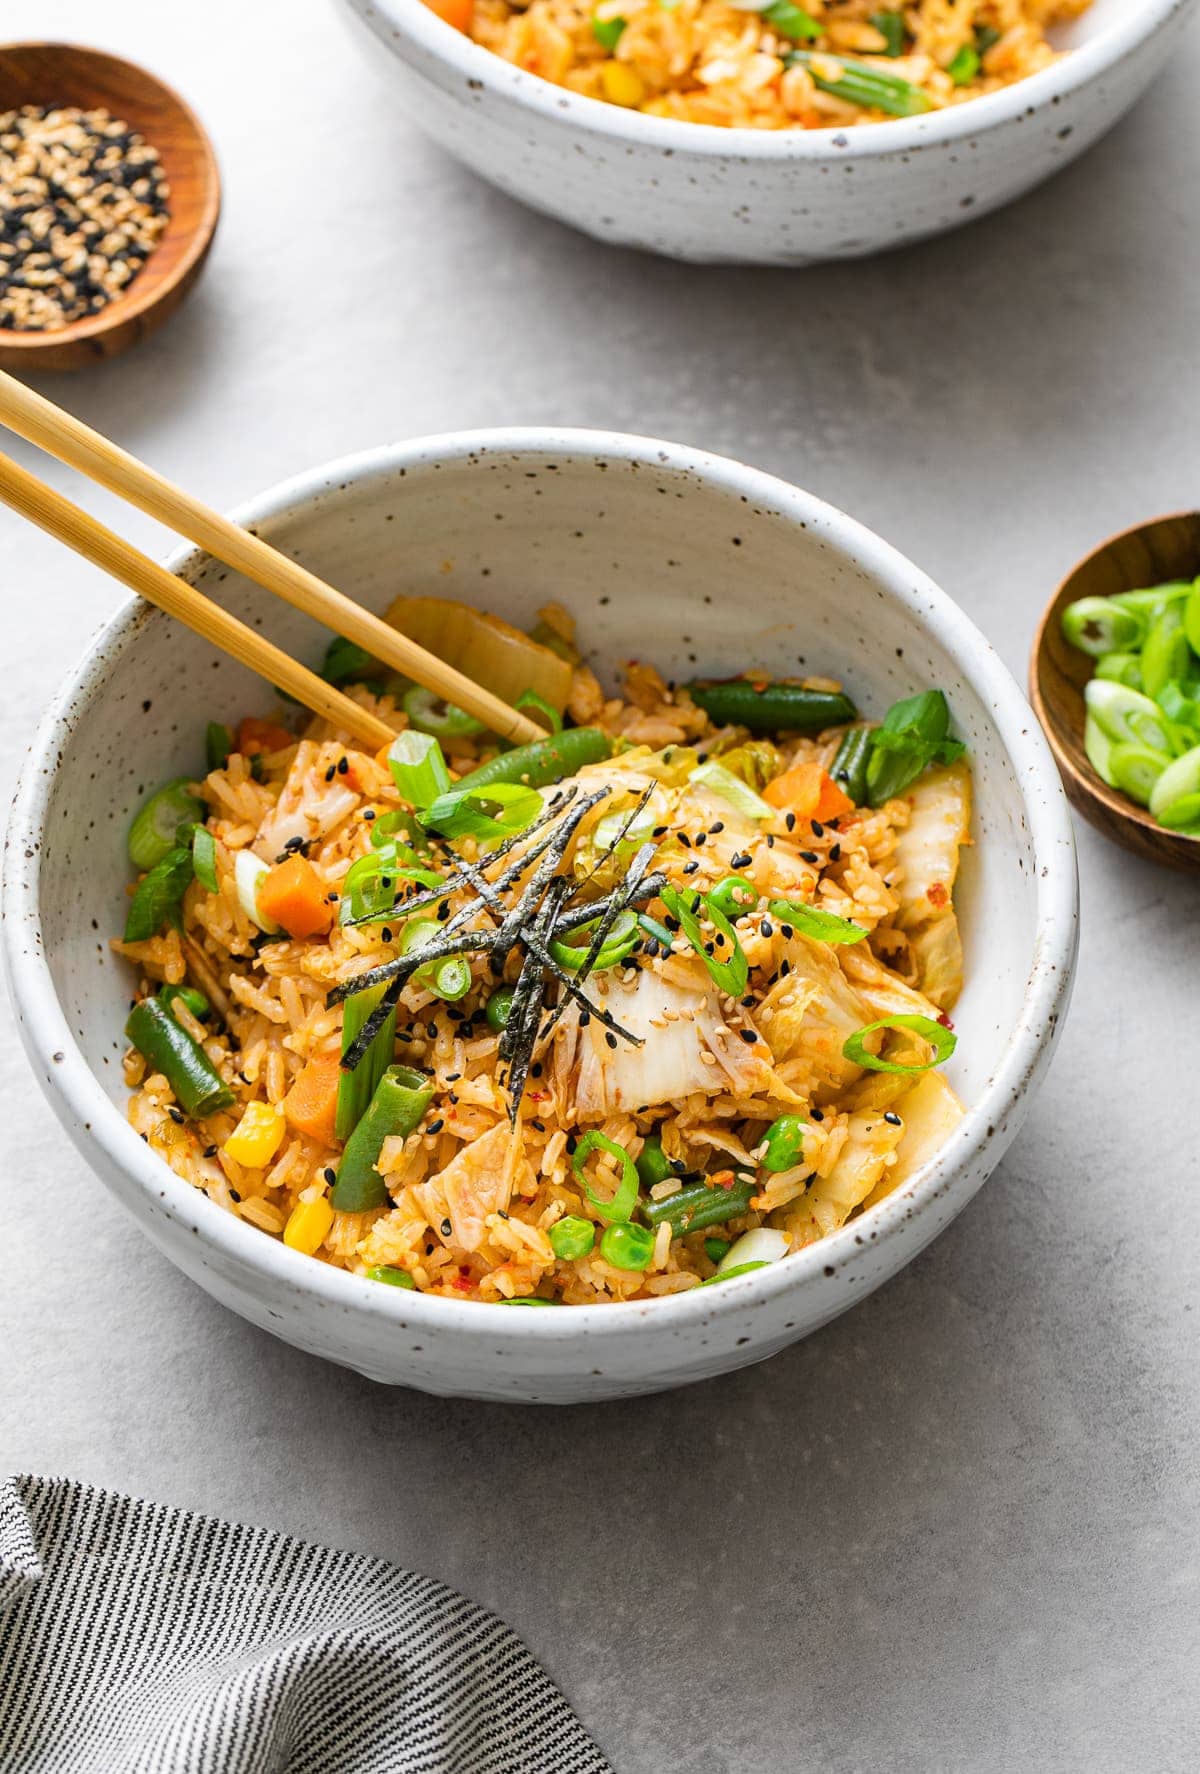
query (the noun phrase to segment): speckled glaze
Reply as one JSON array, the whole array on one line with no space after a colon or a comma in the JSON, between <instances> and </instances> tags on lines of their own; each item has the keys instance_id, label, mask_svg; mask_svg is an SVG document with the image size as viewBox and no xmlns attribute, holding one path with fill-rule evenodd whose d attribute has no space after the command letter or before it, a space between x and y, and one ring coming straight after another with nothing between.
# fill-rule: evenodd
<instances>
[{"instance_id":1,"label":"speckled glaze","mask_svg":"<svg viewBox=\"0 0 1200 1774\"><path fill-rule=\"evenodd\" d=\"M942 232L1005 204L1078 157L1133 104L1165 62L1197 0L1096 0L1087 14L1055 39L1073 52L1043 72L1002 91L941 112L846 130L794 131L729 130L656 118L577 95L508 64L442 22L419 0L340 0L361 35L386 48L408 112L444 147L504 191L602 240L691 261L791 265L862 256Z\"/></svg>"},{"instance_id":2,"label":"speckled glaze","mask_svg":"<svg viewBox=\"0 0 1200 1774\"><path fill-rule=\"evenodd\" d=\"M236 515L364 603L381 610L400 588L463 598L528 624L540 603L557 597L574 611L589 658L605 677L636 651L679 677L752 665L839 674L868 712L932 683L945 686L972 754L978 802L959 893L967 956L967 988L955 1014L960 1046L948 1071L969 1112L941 1154L890 1199L827 1240L769 1270L661 1302L535 1312L431 1298L382 1287L306 1259L223 1211L173 1175L127 1125L120 1062L131 973L107 948L126 905L125 827L138 800L153 783L197 768L204 722L271 705L263 684L158 613L131 599L99 634L37 734L14 801L5 864L5 953L23 1036L38 1078L81 1152L157 1246L216 1299L288 1341L381 1380L448 1395L561 1403L643 1393L704 1378L764 1358L842 1312L905 1265L971 1199L1016 1133L1051 1053L1068 998L1076 945L1077 893L1073 843L1065 800L1045 742L1015 684L979 632L928 578L868 530L811 496L754 470L681 447L602 432L505 430L401 443L336 463L265 494ZM326 637L305 619L193 550L171 564L299 658L319 659Z\"/></svg>"}]
</instances>

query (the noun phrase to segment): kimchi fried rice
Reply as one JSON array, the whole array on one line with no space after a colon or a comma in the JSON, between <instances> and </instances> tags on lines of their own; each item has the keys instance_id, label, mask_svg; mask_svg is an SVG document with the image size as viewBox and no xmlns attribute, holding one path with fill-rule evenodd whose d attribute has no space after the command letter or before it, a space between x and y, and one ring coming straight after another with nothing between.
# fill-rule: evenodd
<instances>
[{"instance_id":1,"label":"kimchi fried rice","mask_svg":"<svg viewBox=\"0 0 1200 1774\"><path fill-rule=\"evenodd\" d=\"M125 1066L131 1124L173 1171L229 1213L321 1261L401 1288L482 1302L586 1304L676 1294L779 1259L824 1237L892 1191L939 1147L963 1112L936 1067L954 1048L948 1014L961 987L962 959L952 893L970 817L970 773L940 690L905 699L872 726L831 680L771 681L763 675L674 687L648 662L629 664L619 696L608 694L574 649L569 618L551 607L533 639L506 630L540 690L525 702L560 731L535 748L506 752L474 722L335 641L326 672L399 731L394 747L373 756L317 719L300 732L254 718L208 731L208 773L156 790L130 828L130 853L140 870L120 951L137 971ZM847 25L858 7L825 8Z\"/></svg>"},{"instance_id":2,"label":"kimchi fried rice","mask_svg":"<svg viewBox=\"0 0 1200 1774\"><path fill-rule=\"evenodd\" d=\"M1057 58L1047 29L1082 13L1091 0L921 0L899 7L882 0L670 0L473 0L429 0L434 9L502 58L574 92L665 118L726 127L769 129L838 127L882 121L955 105L1025 79Z\"/></svg>"}]
</instances>

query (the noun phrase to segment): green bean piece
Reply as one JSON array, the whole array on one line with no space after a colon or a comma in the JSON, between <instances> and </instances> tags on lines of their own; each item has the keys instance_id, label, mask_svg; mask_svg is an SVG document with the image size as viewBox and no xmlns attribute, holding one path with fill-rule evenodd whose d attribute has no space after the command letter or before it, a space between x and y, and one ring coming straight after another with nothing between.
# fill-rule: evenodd
<instances>
[{"instance_id":1,"label":"green bean piece","mask_svg":"<svg viewBox=\"0 0 1200 1774\"><path fill-rule=\"evenodd\" d=\"M654 1234L644 1227L628 1223L618 1223L607 1226L600 1238L600 1255L615 1267L631 1271L645 1271L652 1263L654 1251Z\"/></svg>"},{"instance_id":2,"label":"green bean piece","mask_svg":"<svg viewBox=\"0 0 1200 1774\"><path fill-rule=\"evenodd\" d=\"M219 881L216 868L216 850L215 839L206 826L198 824L193 828L192 841L193 872L207 892L214 893L219 892Z\"/></svg>"},{"instance_id":3,"label":"green bean piece","mask_svg":"<svg viewBox=\"0 0 1200 1774\"><path fill-rule=\"evenodd\" d=\"M656 1229L662 1222L671 1224L673 1239L712 1225L722 1224L747 1212L753 1195L758 1191L753 1177L740 1175L729 1189L701 1182L684 1188L663 1200L642 1202L641 1212L649 1224Z\"/></svg>"},{"instance_id":4,"label":"green bean piece","mask_svg":"<svg viewBox=\"0 0 1200 1774\"><path fill-rule=\"evenodd\" d=\"M853 703L842 693L811 690L788 682L755 682L743 677L720 681L698 680L685 686L694 703L719 725L741 725L758 735L786 732L813 732L853 720L856 713Z\"/></svg>"},{"instance_id":5,"label":"green bean piece","mask_svg":"<svg viewBox=\"0 0 1200 1774\"><path fill-rule=\"evenodd\" d=\"M224 767L233 749L234 737L232 730L226 725L216 722L209 722L206 727L205 742L206 766L210 772Z\"/></svg>"},{"instance_id":6,"label":"green bean piece","mask_svg":"<svg viewBox=\"0 0 1200 1774\"><path fill-rule=\"evenodd\" d=\"M503 1031L507 1024L511 1011L515 990L515 986L502 986L492 993L487 1002L485 1016L489 1027L497 1034Z\"/></svg>"},{"instance_id":7,"label":"green bean piece","mask_svg":"<svg viewBox=\"0 0 1200 1774\"><path fill-rule=\"evenodd\" d=\"M1141 656L1142 689L1146 695L1156 699L1167 682L1184 679L1189 669L1192 655L1184 628L1184 614L1180 605L1176 603L1167 607L1152 625L1143 644Z\"/></svg>"},{"instance_id":8,"label":"green bean piece","mask_svg":"<svg viewBox=\"0 0 1200 1774\"><path fill-rule=\"evenodd\" d=\"M347 1141L369 1106L379 1082L392 1059L395 1048L396 1013L393 1008L354 1070L342 1070L339 1079L334 1131L338 1140ZM388 988L385 983L353 994L344 1002L341 1047L343 1056L347 1053Z\"/></svg>"},{"instance_id":9,"label":"green bean piece","mask_svg":"<svg viewBox=\"0 0 1200 1774\"><path fill-rule=\"evenodd\" d=\"M391 1265L378 1265L366 1270L366 1279L409 1290L415 1289L416 1284L411 1274L404 1269Z\"/></svg>"},{"instance_id":10,"label":"green bean piece","mask_svg":"<svg viewBox=\"0 0 1200 1774\"><path fill-rule=\"evenodd\" d=\"M173 1004L177 1001L182 1001L193 1016L202 1021L210 1015L211 1007L206 996L196 988L178 984L168 984L159 989L157 996L159 1001L167 1011L171 1012Z\"/></svg>"},{"instance_id":11,"label":"green bean piece","mask_svg":"<svg viewBox=\"0 0 1200 1774\"><path fill-rule=\"evenodd\" d=\"M816 40L822 35L822 26L809 14L795 4L793 0L774 0L761 12L761 19L778 35L795 42Z\"/></svg>"},{"instance_id":12,"label":"green bean piece","mask_svg":"<svg viewBox=\"0 0 1200 1774\"><path fill-rule=\"evenodd\" d=\"M762 1167L773 1173L779 1173L793 1168L802 1162L806 1124L802 1117L792 1114L787 1114L780 1117L768 1128L763 1140L764 1150L760 1160Z\"/></svg>"},{"instance_id":13,"label":"green bean piece","mask_svg":"<svg viewBox=\"0 0 1200 1774\"><path fill-rule=\"evenodd\" d=\"M933 101L919 88L898 76L847 59L841 55L818 54L798 49L784 58L786 66L804 66L818 88L863 108L881 110L892 116L905 117L925 113L933 108ZM830 79L818 70L829 63L836 63L841 70L838 78Z\"/></svg>"},{"instance_id":14,"label":"green bean piece","mask_svg":"<svg viewBox=\"0 0 1200 1774\"><path fill-rule=\"evenodd\" d=\"M130 824L127 842L130 861L140 870L150 869L176 847L180 825L202 823L206 816L205 806L189 791L190 778L180 777L165 784L148 797Z\"/></svg>"},{"instance_id":15,"label":"green bean piece","mask_svg":"<svg viewBox=\"0 0 1200 1774\"><path fill-rule=\"evenodd\" d=\"M574 774L583 766L606 759L611 755L612 741L600 729L584 727L565 730L558 735L501 753L454 784L454 793L478 790L497 783L518 784L533 788L545 787Z\"/></svg>"},{"instance_id":16,"label":"green bean piece","mask_svg":"<svg viewBox=\"0 0 1200 1774\"><path fill-rule=\"evenodd\" d=\"M136 889L128 911L123 939L129 943L145 941L158 934L166 923L178 920L183 896L194 875L192 850L190 844L173 848L146 873Z\"/></svg>"},{"instance_id":17,"label":"green bean piece","mask_svg":"<svg viewBox=\"0 0 1200 1774\"><path fill-rule=\"evenodd\" d=\"M178 1023L156 996L143 1000L131 1011L125 1026L126 1037L151 1065L165 1076L182 1110L192 1119L202 1119L234 1106L234 1095L204 1051Z\"/></svg>"},{"instance_id":18,"label":"green bean piece","mask_svg":"<svg viewBox=\"0 0 1200 1774\"><path fill-rule=\"evenodd\" d=\"M548 1235L551 1246L557 1258L566 1261L579 1259L591 1252L595 1241L595 1228L592 1222L580 1216L568 1215L551 1227Z\"/></svg>"},{"instance_id":19,"label":"green bean piece","mask_svg":"<svg viewBox=\"0 0 1200 1774\"><path fill-rule=\"evenodd\" d=\"M858 807L865 803L867 794L867 773L872 751L872 729L865 727L851 727L844 735L830 770L831 777Z\"/></svg>"},{"instance_id":20,"label":"green bean piece","mask_svg":"<svg viewBox=\"0 0 1200 1774\"><path fill-rule=\"evenodd\" d=\"M648 1189L665 1180L675 1174L672 1164L665 1154L659 1136L651 1135L645 1140L635 1165L641 1185Z\"/></svg>"},{"instance_id":21,"label":"green bean piece","mask_svg":"<svg viewBox=\"0 0 1200 1774\"><path fill-rule=\"evenodd\" d=\"M385 1140L392 1137L409 1137L417 1128L433 1096L433 1085L425 1075L398 1064L384 1070L369 1104L348 1139L329 1199L337 1211L361 1212L383 1205L387 1199L386 1182L375 1167Z\"/></svg>"}]
</instances>

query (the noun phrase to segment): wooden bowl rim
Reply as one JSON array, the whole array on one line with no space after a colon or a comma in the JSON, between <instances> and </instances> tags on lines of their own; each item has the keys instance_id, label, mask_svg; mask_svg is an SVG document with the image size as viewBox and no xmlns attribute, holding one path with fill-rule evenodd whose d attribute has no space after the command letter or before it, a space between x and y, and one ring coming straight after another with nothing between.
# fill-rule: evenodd
<instances>
[{"instance_id":1,"label":"wooden bowl rim","mask_svg":"<svg viewBox=\"0 0 1200 1774\"><path fill-rule=\"evenodd\" d=\"M119 297L95 315L86 317L54 331L40 333L13 331L0 334L0 350L15 350L35 356L38 352L94 339L118 325L138 319L167 297L184 281L207 252L219 219L222 197L220 171L212 141L196 113L174 87L136 62L92 46L57 41L25 40L0 43L0 56L27 51L70 55L128 70L141 84L154 89L184 118L196 141L196 161L204 170L205 199L203 209L174 268L167 275L139 290L140 276L134 280L127 295Z\"/></svg>"},{"instance_id":2,"label":"wooden bowl rim","mask_svg":"<svg viewBox=\"0 0 1200 1774\"><path fill-rule=\"evenodd\" d=\"M1161 849L1175 852L1180 861L1200 869L1200 838L1162 827L1147 810L1103 781L1089 764L1082 770L1060 740L1058 723L1048 710L1041 693L1040 664L1047 649L1047 636L1052 624L1062 617L1058 607L1076 575L1091 562L1127 538L1167 523L1200 520L1200 509L1167 512L1111 533L1104 541L1082 554L1059 582L1038 623L1031 650L1029 672L1030 701L1061 772L1070 779L1082 800L1101 804L1118 820L1141 830Z\"/></svg>"}]
</instances>

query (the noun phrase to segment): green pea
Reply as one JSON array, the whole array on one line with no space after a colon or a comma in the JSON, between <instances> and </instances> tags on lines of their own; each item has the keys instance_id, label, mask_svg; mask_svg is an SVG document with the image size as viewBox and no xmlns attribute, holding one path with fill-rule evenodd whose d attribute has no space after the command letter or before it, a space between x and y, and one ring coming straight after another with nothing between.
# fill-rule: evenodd
<instances>
[{"instance_id":1,"label":"green pea","mask_svg":"<svg viewBox=\"0 0 1200 1774\"><path fill-rule=\"evenodd\" d=\"M759 903L759 893L752 883L740 875L731 875L724 878L713 887L707 896L709 905L713 906L727 918L733 920L753 912Z\"/></svg>"},{"instance_id":2,"label":"green pea","mask_svg":"<svg viewBox=\"0 0 1200 1774\"><path fill-rule=\"evenodd\" d=\"M611 1225L606 1228L600 1240L600 1254L615 1267L632 1271L646 1271L653 1258L655 1234L646 1228L626 1222Z\"/></svg>"},{"instance_id":3,"label":"green pea","mask_svg":"<svg viewBox=\"0 0 1200 1774\"><path fill-rule=\"evenodd\" d=\"M509 986L503 986L493 993L488 1000L485 1011L485 1015L489 1026L494 1032L499 1033L506 1027L509 1017L516 988Z\"/></svg>"},{"instance_id":4,"label":"green pea","mask_svg":"<svg viewBox=\"0 0 1200 1774\"><path fill-rule=\"evenodd\" d=\"M651 1188L674 1174L673 1167L663 1151L661 1140L658 1136L652 1135L645 1142L635 1164L639 1180L644 1187Z\"/></svg>"},{"instance_id":5,"label":"green pea","mask_svg":"<svg viewBox=\"0 0 1200 1774\"><path fill-rule=\"evenodd\" d=\"M392 1286L412 1290L416 1287L415 1281L409 1272L401 1268L389 1265L382 1265L369 1268L365 1278Z\"/></svg>"},{"instance_id":6,"label":"green pea","mask_svg":"<svg viewBox=\"0 0 1200 1774\"><path fill-rule=\"evenodd\" d=\"M570 1215L557 1222L549 1231L549 1240L556 1256L561 1260L574 1260L589 1254L593 1248L595 1229L592 1222L579 1216Z\"/></svg>"},{"instance_id":7,"label":"green pea","mask_svg":"<svg viewBox=\"0 0 1200 1774\"><path fill-rule=\"evenodd\" d=\"M763 1143L765 1148L761 1160L762 1167L772 1172L782 1172L792 1168L802 1161L806 1122L798 1115L783 1115L768 1128Z\"/></svg>"}]
</instances>

